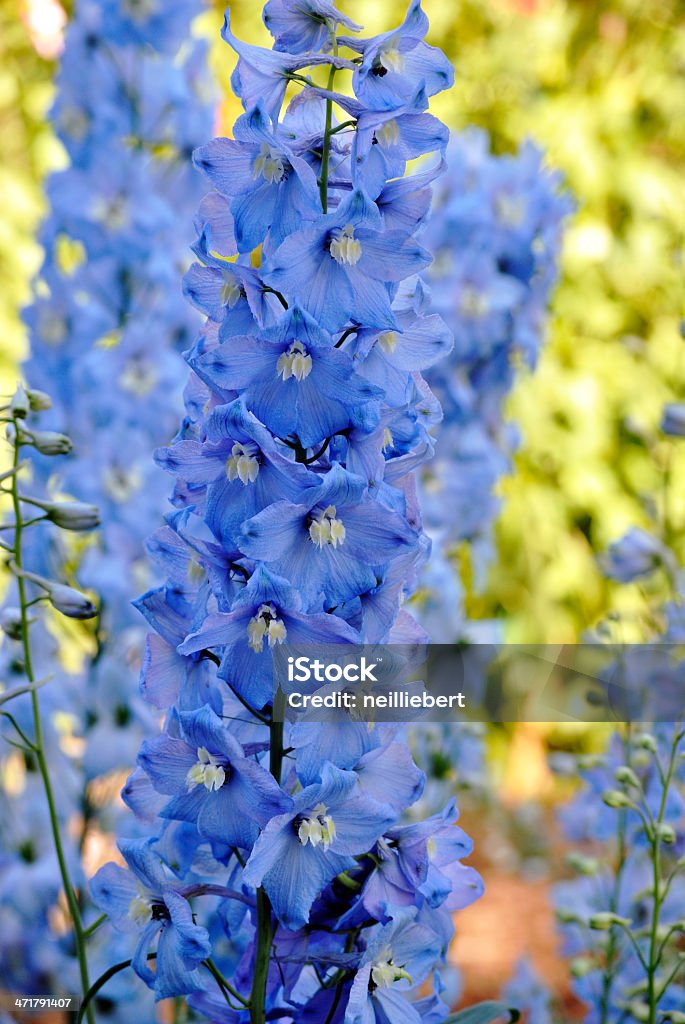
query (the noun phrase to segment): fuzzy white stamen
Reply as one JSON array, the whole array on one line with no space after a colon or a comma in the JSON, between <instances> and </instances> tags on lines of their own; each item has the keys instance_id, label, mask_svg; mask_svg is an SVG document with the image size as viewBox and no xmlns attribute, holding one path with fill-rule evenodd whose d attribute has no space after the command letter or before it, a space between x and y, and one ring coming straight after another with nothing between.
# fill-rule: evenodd
<instances>
[{"instance_id":1,"label":"fuzzy white stamen","mask_svg":"<svg viewBox=\"0 0 685 1024\"><path fill-rule=\"evenodd\" d=\"M371 971L371 977L375 985L380 988L385 988L401 980L407 980L411 983L412 979L408 972L401 967L394 964L391 957L386 960L380 961L374 964Z\"/></svg>"},{"instance_id":2,"label":"fuzzy white stamen","mask_svg":"<svg viewBox=\"0 0 685 1024\"><path fill-rule=\"evenodd\" d=\"M186 779L189 787L203 784L209 792L215 791L221 788L226 780L225 770L215 757L208 752L206 748L201 747L197 749L198 760L188 771Z\"/></svg>"},{"instance_id":3,"label":"fuzzy white stamen","mask_svg":"<svg viewBox=\"0 0 685 1024\"><path fill-rule=\"evenodd\" d=\"M470 286L465 286L462 292L460 306L462 313L466 316L474 318L485 316L489 310L489 305L487 295L483 292L476 289Z\"/></svg>"},{"instance_id":4,"label":"fuzzy white stamen","mask_svg":"<svg viewBox=\"0 0 685 1024\"><path fill-rule=\"evenodd\" d=\"M275 607L270 604L263 604L258 610L257 615L250 619L247 629L249 646L256 653L262 653L265 639L271 649L278 644L282 644L287 639L287 630L283 621L277 615Z\"/></svg>"},{"instance_id":5,"label":"fuzzy white stamen","mask_svg":"<svg viewBox=\"0 0 685 1024\"><path fill-rule=\"evenodd\" d=\"M354 237L354 230L353 226L348 224L333 238L330 244L330 254L340 265L349 266L355 266L359 261L362 255L362 247L360 241Z\"/></svg>"},{"instance_id":6,"label":"fuzzy white stamen","mask_svg":"<svg viewBox=\"0 0 685 1024\"><path fill-rule=\"evenodd\" d=\"M277 149L271 147L268 143L264 142L261 147L260 152L253 164L253 176L255 180L262 176L269 184L280 183L285 176L285 166L283 158Z\"/></svg>"},{"instance_id":7,"label":"fuzzy white stamen","mask_svg":"<svg viewBox=\"0 0 685 1024\"><path fill-rule=\"evenodd\" d=\"M260 467L257 457L257 446L235 442L231 454L226 463L226 474L229 482L238 478L244 486L256 482Z\"/></svg>"},{"instance_id":8,"label":"fuzzy white stamen","mask_svg":"<svg viewBox=\"0 0 685 1024\"><path fill-rule=\"evenodd\" d=\"M298 341L294 341L286 352L279 357L277 364L277 372L285 382L292 376L299 382L307 378L312 370L312 360L303 344Z\"/></svg>"},{"instance_id":9,"label":"fuzzy white stamen","mask_svg":"<svg viewBox=\"0 0 685 1024\"><path fill-rule=\"evenodd\" d=\"M393 353L397 347L398 339L397 333L394 331L389 331L382 334L378 337L378 343L384 353L389 355Z\"/></svg>"},{"instance_id":10,"label":"fuzzy white stamen","mask_svg":"<svg viewBox=\"0 0 685 1024\"><path fill-rule=\"evenodd\" d=\"M321 844L326 851L336 837L336 828L332 817L326 813L327 809L324 803L317 804L309 817L303 818L298 827L298 838L303 847L310 843L314 848Z\"/></svg>"},{"instance_id":11,"label":"fuzzy white stamen","mask_svg":"<svg viewBox=\"0 0 685 1024\"><path fill-rule=\"evenodd\" d=\"M128 916L139 928L144 926L152 919L152 902L141 893L138 893L130 902L128 912Z\"/></svg>"},{"instance_id":12,"label":"fuzzy white stamen","mask_svg":"<svg viewBox=\"0 0 685 1024\"><path fill-rule=\"evenodd\" d=\"M220 295L220 300L223 305L227 306L229 310L234 308L241 296L242 292L241 284L234 275L224 272L225 281L221 288Z\"/></svg>"},{"instance_id":13,"label":"fuzzy white stamen","mask_svg":"<svg viewBox=\"0 0 685 1024\"><path fill-rule=\"evenodd\" d=\"M346 534L343 522L336 517L336 507L331 505L324 510L317 512L309 527L309 534L312 541L321 549L327 544L336 547L344 542Z\"/></svg>"},{"instance_id":14,"label":"fuzzy white stamen","mask_svg":"<svg viewBox=\"0 0 685 1024\"><path fill-rule=\"evenodd\" d=\"M405 70L406 61L404 55L394 46L391 45L380 51L378 58L381 65L388 71L393 71L400 74Z\"/></svg>"},{"instance_id":15,"label":"fuzzy white stamen","mask_svg":"<svg viewBox=\"0 0 685 1024\"><path fill-rule=\"evenodd\" d=\"M384 148L396 146L400 139L400 132L398 122L394 119L390 119L379 129L375 133L376 140Z\"/></svg>"}]
</instances>

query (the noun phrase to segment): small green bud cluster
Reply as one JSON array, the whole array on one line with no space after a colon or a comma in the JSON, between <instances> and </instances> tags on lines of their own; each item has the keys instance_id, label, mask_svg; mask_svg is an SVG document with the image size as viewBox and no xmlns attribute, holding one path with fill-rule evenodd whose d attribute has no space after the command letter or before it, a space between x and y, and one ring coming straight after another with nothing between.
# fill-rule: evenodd
<instances>
[{"instance_id":1,"label":"small green bud cluster","mask_svg":"<svg viewBox=\"0 0 685 1024\"><path fill-rule=\"evenodd\" d=\"M68 454L72 448L71 440L65 435L54 431L36 429L26 423L30 413L37 414L52 407L50 397L45 393L19 384L10 400L0 408L0 415L6 424L6 437L14 451L13 468L0 475L0 489L11 498L15 516L14 521L2 524L3 536L14 533L14 544L2 540L2 549L11 554L7 566L14 576L34 585L43 593L30 603L46 600L63 615L77 619L88 619L97 615L97 607L89 597L73 587L26 570L21 563L21 538L23 530L40 523L49 523L63 530L74 532L91 531L100 525L99 511L94 505L74 500L54 500L27 494L20 485L20 477L25 466L19 462L19 450L30 447L42 455L53 456ZM25 625L21 609L5 608L0 621L0 628L11 639L19 640Z\"/></svg>"}]
</instances>

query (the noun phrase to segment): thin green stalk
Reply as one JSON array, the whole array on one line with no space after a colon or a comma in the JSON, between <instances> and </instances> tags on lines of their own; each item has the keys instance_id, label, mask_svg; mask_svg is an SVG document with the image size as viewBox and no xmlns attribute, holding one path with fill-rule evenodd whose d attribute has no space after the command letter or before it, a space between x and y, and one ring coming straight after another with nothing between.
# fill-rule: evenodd
<instances>
[{"instance_id":1,"label":"thin green stalk","mask_svg":"<svg viewBox=\"0 0 685 1024\"><path fill-rule=\"evenodd\" d=\"M609 1016L611 991L618 952L618 931L616 927L612 927L609 933L606 952L606 960L602 980L602 989L599 1006L600 1012L600 1024L608 1024ZM620 895L621 881L627 858L626 831L627 810L619 810L618 815L617 844L617 861L614 882L609 902L609 911L617 914ZM630 727L628 725L623 744L624 748L625 763L630 767Z\"/></svg>"},{"instance_id":2,"label":"thin green stalk","mask_svg":"<svg viewBox=\"0 0 685 1024\"><path fill-rule=\"evenodd\" d=\"M658 937L660 913L664 898L664 894L661 889L661 875L660 840L658 827L662 822L665 811L669 788L675 768L677 748L680 737L680 729L674 735L671 747L668 768L665 774L660 770L662 781L662 791L659 809L655 824L649 834L652 859L652 879L654 903L650 934L647 976L648 1012L648 1024L657 1024L657 1006L662 994L656 991L656 976L662 952L658 950Z\"/></svg>"},{"instance_id":3,"label":"thin green stalk","mask_svg":"<svg viewBox=\"0 0 685 1024\"><path fill-rule=\"evenodd\" d=\"M93 922L87 927L83 931L84 938L90 938L100 927L107 919L107 915L103 913Z\"/></svg>"},{"instance_id":4,"label":"thin green stalk","mask_svg":"<svg viewBox=\"0 0 685 1024\"><path fill-rule=\"evenodd\" d=\"M85 940L77 898L71 880L62 841L50 775L43 748L42 728L38 695L35 689L31 691L31 699L35 737L33 745L46 796L51 829L61 877L74 932L74 938L84 998L90 989L86 952ZM25 580L22 574L22 527L21 510L16 472L12 475L12 504L16 525L14 539L14 563L19 571L16 575L20 609L21 632L25 674L30 684L35 684L29 637L29 619ZM19 464L19 426L14 416L13 469L17 471ZM93 1009L89 1006L86 1011L89 1024L94 1024Z\"/></svg>"},{"instance_id":5,"label":"thin green stalk","mask_svg":"<svg viewBox=\"0 0 685 1024\"><path fill-rule=\"evenodd\" d=\"M257 891L257 941L253 981L250 998L250 1024L265 1024L265 998L274 928L271 904L266 892L261 886ZM283 723L274 720L281 715L283 698L279 691L275 698L270 727L270 771L275 780L280 784L284 752L283 741Z\"/></svg>"},{"instance_id":6,"label":"thin green stalk","mask_svg":"<svg viewBox=\"0 0 685 1024\"><path fill-rule=\"evenodd\" d=\"M233 996L245 1008L249 1008L249 1001L243 998L240 994L228 981L223 975L211 958L209 958L203 962L207 968L215 979L217 983L224 993ZM230 1003L230 1000L226 999L233 1010L238 1009Z\"/></svg>"},{"instance_id":7,"label":"thin green stalk","mask_svg":"<svg viewBox=\"0 0 685 1024\"><path fill-rule=\"evenodd\" d=\"M321 202L323 213L328 213L328 189L332 127L333 101L328 97L326 104L325 126L320 178L319 182ZM336 73L336 69L332 64L330 68L327 85L327 90L332 92ZM331 37L333 53L337 57L338 49L335 34L331 29Z\"/></svg>"}]
</instances>

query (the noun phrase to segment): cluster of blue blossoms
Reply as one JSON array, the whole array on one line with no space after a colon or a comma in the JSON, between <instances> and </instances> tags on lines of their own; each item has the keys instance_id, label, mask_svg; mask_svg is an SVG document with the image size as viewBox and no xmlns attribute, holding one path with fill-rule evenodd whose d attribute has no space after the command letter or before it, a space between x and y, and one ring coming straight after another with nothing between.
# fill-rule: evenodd
<instances>
[{"instance_id":1,"label":"cluster of blue blossoms","mask_svg":"<svg viewBox=\"0 0 685 1024\"><path fill-rule=\"evenodd\" d=\"M72 874L86 902L86 881L79 866L79 852L97 857L101 834L116 831L120 811L112 800L112 774L128 768L143 737L157 730L156 719L137 691L145 631L129 600L152 577L143 553L144 539L159 521L166 503L166 477L151 462L148 452L174 435L185 373L178 352L189 344L200 321L184 300L178 281L188 262L177 218L190 220L203 190L189 166L192 150L210 131L213 115L204 44L190 37L190 25L200 9L195 0L140 3L82 0L68 29L51 118L69 163L46 182L50 211L39 238L46 252L33 303L25 314L32 350L23 370L31 385L52 394L52 409L41 413L40 429L28 418L38 452L32 488L41 498L76 497L100 508L103 522L95 541L64 544L65 536L47 537L41 528L32 531L28 561L33 570L53 577L79 563L80 583L103 596L95 630L80 668L63 668L53 635L36 627L32 643L40 671L54 678L43 694L46 752L55 777L58 816L68 840ZM36 767L29 761L19 783L3 791L0 824L4 854L0 869L0 955L4 987L20 992L78 991L76 965L58 910L60 884ZM6 636L1 657L10 677L23 672L14 641ZM27 726L30 708L21 698L14 713ZM94 960L105 954L94 938ZM66 453L57 463L46 455Z\"/></svg>"},{"instance_id":2,"label":"cluster of blue blossoms","mask_svg":"<svg viewBox=\"0 0 685 1024\"><path fill-rule=\"evenodd\" d=\"M433 553L422 582L426 590L421 620L436 641L449 643L460 637L495 643L494 626L486 634L465 618L460 585L449 558L460 543L469 542L476 584L482 579L492 555L491 534L500 504L495 492L498 481L511 470L512 456L519 442L516 425L506 417L505 403L522 368L534 369L543 344L550 296L557 277L559 253L564 222L574 207L569 193L562 191L560 175L545 168L541 150L527 141L515 155L490 154L487 133L471 128L454 137L447 152L447 172L440 185L422 240L435 256L426 276L433 308L443 317L456 338L451 356L431 369L426 377L442 405L444 419L437 437L435 456L423 474L421 496L426 529L433 542Z\"/></svg>"},{"instance_id":3,"label":"cluster of blue blossoms","mask_svg":"<svg viewBox=\"0 0 685 1024\"><path fill-rule=\"evenodd\" d=\"M427 110L429 97L452 84L453 70L442 53L424 43L428 20L414 0L401 27L368 39L326 0L268 0L263 15L275 48L263 49L235 39L227 16L222 35L239 55L232 85L245 106L231 139L218 137L193 155L214 188L199 205L197 259L184 280L187 297L207 318L190 352L185 418L173 445L158 452L157 461L174 476L173 510L148 544L168 580L139 599L138 607L151 625L141 683L148 702L166 712L164 732L143 744L123 797L151 834L119 844L128 867L108 863L91 881L93 899L119 929L134 932L132 966L160 997L186 995L192 1008L219 1022L299 1021L303 1024L434 1024L448 1014L437 970L453 934L452 913L477 899L483 887L476 871L460 862L472 849L452 803L431 819L405 824L403 814L420 796L424 780L396 726L283 724L274 708L273 652L288 643L357 644L423 641L425 634L401 605L414 588L429 545L422 531L414 474L432 448L428 430L439 418L439 405L420 373L450 351L452 338L441 317L427 313L419 274L431 259L416 237L430 210L431 182L441 169L448 131ZM407 162L434 153L433 165L407 176ZM335 91L343 76L354 94Z\"/></svg>"}]
</instances>

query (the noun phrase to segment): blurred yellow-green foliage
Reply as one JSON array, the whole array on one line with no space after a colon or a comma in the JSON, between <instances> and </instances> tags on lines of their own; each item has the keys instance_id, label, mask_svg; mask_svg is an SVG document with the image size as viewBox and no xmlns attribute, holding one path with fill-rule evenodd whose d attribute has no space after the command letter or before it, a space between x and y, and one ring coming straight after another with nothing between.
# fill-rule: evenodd
<instances>
[{"instance_id":1,"label":"blurred yellow-green foliage","mask_svg":"<svg viewBox=\"0 0 685 1024\"><path fill-rule=\"evenodd\" d=\"M16 372L16 359L25 350L25 338L19 315L21 307L30 298L30 281L40 264L40 249L35 240L35 233L44 210L41 182L48 170L56 166L60 158L60 149L50 129L46 117L52 94L53 62L40 57L32 43L24 21L26 6L21 0L4 0L0 6L0 163L0 195L2 199L0 223L0 380L4 391Z\"/></svg>"},{"instance_id":2,"label":"blurred yellow-green foliage","mask_svg":"<svg viewBox=\"0 0 685 1024\"><path fill-rule=\"evenodd\" d=\"M457 70L457 87L434 108L455 130L474 123L489 129L495 151L510 151L529 135L547 150L550 164L562 170L580 206L568 229L546 351L537 372L520 383L510 403L510 413L521 425L524 440L513 476L503 483L504 508L497 528L499 554L484 593L469 595L469 610L474 617L508 616L510 639L571 641L613 607L624 612L631 637L645 631L649 598L662 596L658 578L648 595L639 587L611 588L596 567L596 554L632 524L648 525L650 509L677 544L685 521L685 461L678 448L658 439L658 424L663 401L685 394L685 343L677 334L683 296L683 231L685 227L685 21L680 0L548 0L423 0L431 22L431 42L446 49ZM17 16L17 0L5 0L0 17L0 123L4 166L0 178L5 198L0 246L3 287L0 324L13 354L21 340L16 308L27 296L27 279L38 258L32 236L41 207L38 180L55 156L44 121L51 66L37 57ZM240 111L228 93L233 54L218 38L222 12L217 4L202 20L202 28L215 39L211 63L226 92L219 121L228 127ZM393 26L403 17L404 5L392 0L341 0L339 7L372 32ZM238 0L232 6L233 31L252 42L268 43L260 18L261 2Z\"/></svg>"}]
</instances>

